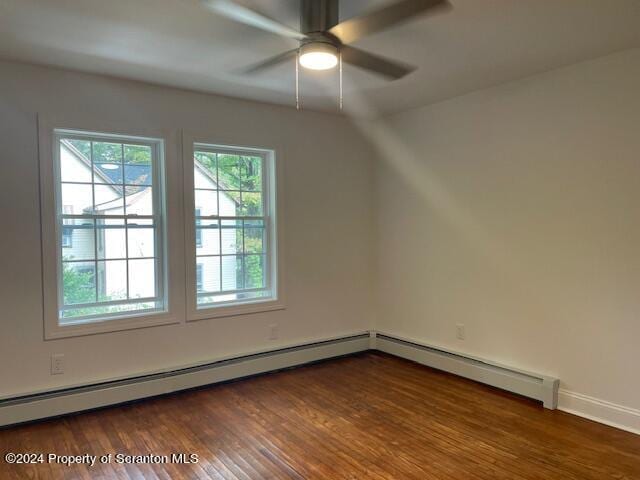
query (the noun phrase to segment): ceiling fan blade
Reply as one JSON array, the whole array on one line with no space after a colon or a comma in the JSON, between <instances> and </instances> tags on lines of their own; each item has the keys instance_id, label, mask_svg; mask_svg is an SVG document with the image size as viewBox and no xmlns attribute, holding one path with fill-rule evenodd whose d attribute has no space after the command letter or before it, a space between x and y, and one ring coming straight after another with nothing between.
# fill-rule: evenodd
<instances>
[{"instance_id":1,"label":"ceiling fan blade","mask_svg":"<svg viewBox=\"0 0 640 480\"><path fill-rule=\"evenodd\" d=\"M385 77L393 80L401 78L415 70L415 67L387 59L350 46L343 45L341 48L342 61L357 67Z\"/></svg>"},{"instance_id":2,"label":"ceiling fan blade","mask_svg":"<svg viewBox=\"0 0 640 480\"><path fill-rule=\"evenodd\" d=\"M202 3L214 12L218 14L238 22L248 25L286 37L301 40L308 38L304 34L294 29L268 17L236 1L230 0L202 0Z\"/></svg>"},{"instance_id":3,"label":"ceiling fan blade","mask_svg":"<svg viewBox=\"0 0 640 480\"><path fill-rule=\"evenodd\" d=\"M426 13L434 13L450 9L451 5L448 0L401 0L388 6L361 16L346 20L329 29L329 33L333 34L343 43L350 43L364 36L381 31L408 20L415 16Z\"/></svg>"},{"instance_id":4,"label":"ceiling fan blade","mask_svg":"<svg viewBox=\"0 0 640 480\"><path fill-rule=\"evenodd\" d=\"M243 68L236 72L244 75L258 73L276 66L289 60L294 58L296 55L297 49L293 49L265 60Z\"/></svg>"}]
</instances>

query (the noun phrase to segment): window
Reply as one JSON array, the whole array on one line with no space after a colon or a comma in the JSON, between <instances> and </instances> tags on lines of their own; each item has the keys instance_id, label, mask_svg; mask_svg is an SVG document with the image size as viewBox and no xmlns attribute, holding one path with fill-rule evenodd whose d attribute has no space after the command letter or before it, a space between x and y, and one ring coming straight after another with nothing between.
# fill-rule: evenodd
<instances>
[{"instance_id":1,"label":"window","mask_svg":"<svg viewBox=\"0 0 640 480\"><path fill-rule=\"evenodd\" d=\"M114 136L62 130L54 130L54 150L56 187L55 191L58 269L58 323L62 326L167 311L164 274L166 269L163 246L164 233L163 224L161 172L163 144L161 140L134 137Z\"/></svg>"},{"instance_id":2,"label":"window","mask_svg":"<svg viewBox=\"0 0 640 480\"><path fill-rule=\"evenodd\" d=\"M193 153L194 217L195 262L197 270L195 296L196 308L200 310L232 305L270 301L276 299L275 214L272 182L274 178L272 152L252 149L230 148L195 143Z\"/></svg>"}]
</instances>

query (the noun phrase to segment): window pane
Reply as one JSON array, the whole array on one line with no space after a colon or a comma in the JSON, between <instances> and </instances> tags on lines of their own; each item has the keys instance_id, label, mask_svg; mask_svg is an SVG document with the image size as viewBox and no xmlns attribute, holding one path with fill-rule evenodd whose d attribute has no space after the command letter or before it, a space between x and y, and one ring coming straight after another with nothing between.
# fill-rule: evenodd
<instances>
[{"instance_id":1,"label":"window pane","mask_svg":"<svg viewBox=\"0 0 640 480\"><path fill-rule=\"evenodd\" d=\"M128 250L129 258L144 257L155 257L155 232L153 228L128 227Z\"/></svg>"},{"instance_id":2,"label":"window pane","mask_svg":"<svg viewBox=\"0 0 640 480\"><path fill-rule=\"evenodd\" d=\"M202 278L201 289L197 290L200 292L216 292L220 291L220 257L216 256L211 257L197 257L197 265L199 265L202 273Z\"/></svg>"},{"instance_id":3,"label":"window pane","mask_svg":"<svg viewBox=\"0 0 640 480\"><path fill-rule=\"evenodd\" d=\"M195 151L194 154L194 187L197 188L211 189L212 188L217 189L217 162L215 153Z\"/></svg>"},{"instance_id":4,"label":"window pane","mask_svg":"<svg viewBox=\"0 0 640 480\"><path fill-rule=\"evenodd\" d=\"M93 223L89 220L81 219L69 219L63 221L63 225L60 230L61 237L62 255L62 260L93 260L95 256Z\"/></svg>"},{"instance_id":5,"label":"window pane","mask_svg":"<svg viewBox=\"0 0 640 480\"><path fill-rule=\"evenodd\" d=\"M124 189L125 195L130 197L142 192L151 187L146 185L125 185ZM149 191L152 192L152 190Z\"/></svg>"},{"instance_id":6,"label":"window pane","mask_svg":"<svg viewBox=\"0 0 640 480\"><path fill-rule=\"evenodd\" d=\"M264 253L264 222L261 220L244 220L244 253L257 253L259 254Z\"/></svg>"},{"instance_id":7,"label":"window pane","mask_svg":"<svg viewBox=\"0 0 640 480\"><path fill-rule=\"evenodd\" d=\"M213 216L218 215L218 192L209 190L195 190L195 209L200 211L200 216Z\"/></svg>"},{"instance_id":8,"label":"window pane","mask_svg":"<svg viewBox=\"0 0 640 480\"><path fill-rule=\"evenodd\" d=\"M197 248L201 247L202 245L202 233L201 229L197 228L201 225L201 210L198 208L196 208L194 213L196 230L195 228L195 243Z\"/></svg>"},{"instance_id":9,"label":"window pane","mask_svg":"<svg viewBox=\"0 0 640 480\"><path fill-rule=\"evenodd\" d=\"M124 164L124 182L128 185L152 185L153 181L152 172L152 168L150 164Z\"/></svg>"},{"instance_id":10,"label":"window pane","mask_svg":"<svg viewBox=\"0 0 640 480\"><path fill-rule=\"evenodd\" d=\"M241 191L219 191L220 212L220 216L235 216L239 215L240 211L241 201Z\"/></svg>"},{"instance_id":11,"label":"window pane","mask_svg":"<svg viewBox=\"0 0 640 480\"><path fill-rule=\"evenodd\" d=\"M123 183L123 168L121 164L109 163L96 163L94 166L94 182L97 183L118 185Z\"/></svg>"},{"instance_id":12,"label":"window pane","mask_svg":"<svg viewBox=\"0 0 640 480\"><path fill-rule=\"evenodd\" d=\"M129 298L145 298L155 296L155 259L146 259L142 260L129 260Z\"/></svg>"},{"instance_id":13,"label":"window pane","mask_svg":"<svg viewBox=\"0 0 640 480\"><path fill-rule=\"evenodd\" d=\"M89 161L91 157L91 140L69 139L64 139L61 143L70 148L76 155L80 155L84 156Z\"/></svg>"},{"instance_id":14,"label":"window pane","mask_svg":"<svg viewBox=\"0 0 640 480\"><path fill-rule=\"evenodd\" d=\"M218 155L218 165L219 167L218 176L220 187L218 188L225 190L240 190L240 178L241 174L240 161L240 156L223 153Z\"/></svg>"},{"instance_id":15,"label":"window pane","mask_svg":"<svg viewBox=\"0 0 640 480\"><path fill-rule=\"evenodd\" d=\"M123 299L127 299L127 269L126 260L115 260L111 261L98 261L98 280L97 284L99 301L110 301Z\"/></svg>"},{"instance_id":16,"label":"window pane","mask_svg":"<svg viewBox=\"0 0 640 480\"><path fill-rule=\"evenodd\" d=\"M63 297L65 305L75 304L92 303L96 301L95 263L91 262L63 262L62 267Z\"/></svg>"},{"instance_id":17,"label":"window pane","mask_svg":"<svg viewBox=\"0 0 640 480\"><path fill-rule=\"evenodd\" d=\"M122 164L122 144L118 143L104 142L93 142L93 160L94 164L103 163L113 163Z\"/></svg>"},{"instance_id":18,"label":"window pane","mask_svg":"<svg viewBox=\"0 0 640 480\"><path fill-rule=\"evenodd\" d=\"M196 227L196 255L220 255L220 230L217 220L208 220L202 219Z\"/></svg>"},{"instance_id":19,"label":"window pane","mask_svg":"<svg viewBox=\"0 0 640 480\"><path fill-rule=\"evenodd\" d=\"M63 226L62 228L61 237L61 246L64 248L68 248L72 247L73 233L72 229L68 227Z\"/></svg>"},{"instance_id":20,"label":"window pane","mask_svg":"<svg viewBox=\"0 0 640 480\"><path fill-rule=\"evenodd\" d=\"M124 163L129 165L133 165L144 166L142 165L150 166L152 159L151 147L144 145L124 145Z\"/></svg>"},{"instance_id":21,"label":"window pane","mask_svg":"<svg viewBox=\"0 0 640 480\"><path fill-rule=\"evenodd\" d=\"M255 299L259 298L270 297L272 296L272 292L267 290L261 290L257 291L253 291L243 292L237 294L238 299L248 300L251 299Z\"/></svg>"},{"instance_id":22,"label":"window pane","mask_svg":"<svg viewBox=\"0 0 640 480\"><path fill-rule=\"evenodd\" d=\"M124 215L124 205L122 193L122 187L120 187L109 185L94 185L95 203L95 213L102 215Z\"/></svg>"},{"instance_id":23,"label":"window pane","mask_svg":"<svg viewBox=\"0 0 640 480\"><path fill-rule=\"evenodd\" d=\"M262 194L257 192L242 192L242 202L240 211L242 216L262 216L263 212L262 201Z\"/></svg>"},{"instance_id":24,"label":"window pane","mask_svg":"<svg viewBox=\"0 0 640 480\"><path fill-rule=\"evenodd\" d=\"M197 292L202 292L203 290L203 266L201 263L197 263L196 266L196 288Z\"/></svg>"},{"instance_id":25,"label":"window pane","mask_svg":"<svg viewBox=\"0 0 640 480\"><path fill-rule=\"evenodd\" d=\"M217 301L218 295L208 295L206 296L198 296L197 301L198 306L201 308L205 308L209 305Z\"/></svg>"},{"instance_id":26,"label":"window pane","mask_svg":"<svg viewBox=\"0 0 640 480\"><path fill-rule=\"evenodd\" d=\"M259 157L241 157L241 182L243 191L262 191L262 159Z\"/></svg>"},{"instance_id":27,"label":"window pane","mask_svg":"<svg viewBox=\"0 0 640 480\"><path fill-rule=\"evenodd\" d=\"M225 256L221 257L222 267L222 288L224 291L235 290L243 288L242 263L242 256L234 256Z\"/></svg>"},{"instance_id":28,"label":"window pane","mask_svg":"<svg viewBox=\"0 0 640 480\"><path fill-rule=\"evenodd\" d=\"M76 184L71 184L63 183L61 186L61 204L72 208L72 211L76 214L92 213L93 205L92 185Z\"/></svg>"},{"instance_id":29,"label":"window pane","mask_svg":"<svg viewBox=\"0 0 640 480\"><path fill-rule=\"evenodd\" d=\"M127 215L153 215L153 187L125 187L126 195L126 211Z\"/></svg>"},{"instance_id":30,"label":"window pane","mask_svg":"<svg viewBox=\"0 0 640 480\"><path fill-rule=\"evenodd\" d=\"M250 289L255 288L262 288L265 286L264 273L264 255L247 255L242 258L244 258L244 288Z\"/></svg>"},{"instance_id":31,"label":"window pane","mask_svg":"<svg viewBox=\"0 0 640 480\"><path fill-rule=\"evenodd\" d=\"M90 315L104 316L115 315L126 312L141 312L149 310L162 308L162 301L149 302L131 303L98 306L86 307L70 307L63 310L60 322L62 325L75 323L74 318Z\"/></svg>"},{"instance_id":32,"label":"window pane","mask_svg":"<svg viewBox=\"0 0 640 480\"><path fill-rule=\"evenodd\" d=\"M64 182L83 182L88 183L92 182L92 177L90 167L90 159L74 146L73 141L65 141L61 141L59 153L60 157L61 180ZM90 142L82 142L86 151L90 151Z\"/></svg>"},{"instance_id":33,"label":"window pane","mask_svg":"<svg viewBox=\"0 0 640 480\"><path fill-rule=\"evenodd\" d=\"M222 255L231 254L242 253L243 248L242 225L242 220L221 220L221 241Z\"/></svg>"},{"instance_id":34,"label":"window pane","mask_svg":"<svg viewBox=\"0 0 640 480\"><path fill-rule=\"evenodd\" d=\"M96 230L98 249L98 259L122 259L126 258L126 237L124 225L124 221L120 219L114 219L108 223L104 220L98 220L97 231Z\"/></svg>"}]
</instances>

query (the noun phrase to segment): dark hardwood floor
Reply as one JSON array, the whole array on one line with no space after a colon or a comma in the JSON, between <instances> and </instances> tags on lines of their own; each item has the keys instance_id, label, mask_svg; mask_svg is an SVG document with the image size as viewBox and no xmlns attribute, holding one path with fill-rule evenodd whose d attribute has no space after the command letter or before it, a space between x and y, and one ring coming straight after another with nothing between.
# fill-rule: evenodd
<instances>
[{"instance_id":1,"label":"dark hardwood floor","mask_svg":"<svg viewBox=\"0 0 640 480\"><path fill-rule=\"evenodd\" d=\"M0 479L220 479L400 479L495 480L554 479L571 480L640 479L640 437L557 411L544 410L538 403L384 354L368 353L287 371L127 405L8 429L0 430L0 452L25 452L66 455L92 454L169 455L182 452L198 454L198 464L98 464L94 467L47 464L9 465L0 458Z\"/></svg>"}]
</instances>

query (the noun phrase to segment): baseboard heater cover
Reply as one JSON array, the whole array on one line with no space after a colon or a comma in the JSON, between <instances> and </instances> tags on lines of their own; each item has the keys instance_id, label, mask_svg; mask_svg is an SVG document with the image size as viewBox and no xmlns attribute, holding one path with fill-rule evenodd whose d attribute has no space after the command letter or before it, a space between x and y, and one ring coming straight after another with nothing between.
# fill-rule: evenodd
<instances>
[{"instance_id":1,"label":"baseboard heater cover","mask_svg":"<svg viewBox=\"0 0 640 480\"><path fill-rule=\"evenodd\" d=\"M414 341L376 332L375 338L372 342L378 350L413 361L437 369L541 401L546 409L557 409L559 379L551 377L524 371L497 364L481 359L473 358L427 345L418 343Z\"/></svg>"},{"instance_id":2,"label":"baseboard heater cover","mask_svg":"<svg viewBox=\"0 0 640 480\"><path fill-rule=\"evenodd\" d=\"M104 407L141 399L242 378L369 350L377 350L541 401L546 408L553 409L557 407L559 379L519 370L440 349L410 340L372 331L277 349L258 352L164 372L145 375L0 400L0 427Z\"/></svg>"},{"instance_id":3,"label":"baseboard heater cover","mask_svg":"<svg viewBox=\"0 0 640 480\"><path fill-rule=\"evenodd\" d=\"M272 350L258 352L166 372L157 373L118 380L11 398L0 401L0 427L46 418L79 412L140 399L251 376L368 350L370 349L370 332Z\"/></svg>"}]
</instances>

